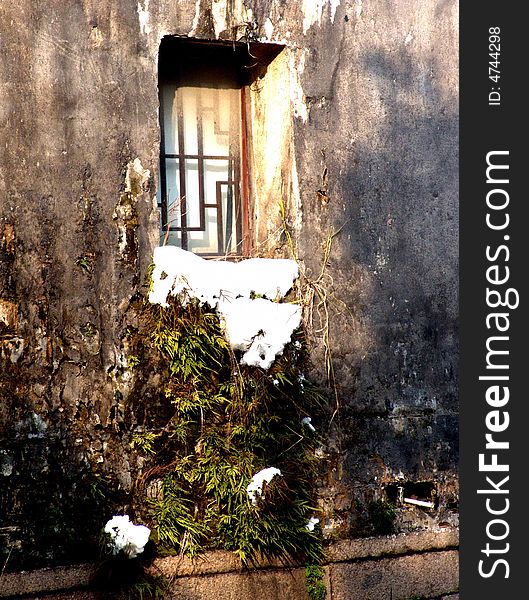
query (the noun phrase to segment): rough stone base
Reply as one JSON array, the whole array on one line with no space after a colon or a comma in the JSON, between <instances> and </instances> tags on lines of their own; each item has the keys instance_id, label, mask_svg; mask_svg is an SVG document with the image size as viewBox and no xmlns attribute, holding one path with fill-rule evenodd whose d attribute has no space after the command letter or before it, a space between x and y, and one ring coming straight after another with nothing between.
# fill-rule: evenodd
<instances>
[{"instance_id":1,"label":"rough stone base","mask_svg":"<svg viewBox=\"0 0 529 600\"><path fill-rule=\"evenodd\" d=\"M375 561L330 565L331 598L342 600L406 600L411 597L432 598L448 592L457 591L458 555L457 551L446 551L406 556Z\"/></svg>"},{"instance_id":2,"label":"rough stone base","mask_svg":"<svg viewBox=\"0 0 529 600\"><path fill-rule=\"evenodd\" d=\"M413 598L444 600L458 600L458 558L456 529L388 537L337 542L327 550L328 563L325 569L325 581L328 593L326 600L409 600ZM195 561L174 558L158 559L155 564L156 571L163 574L171 582L165 600L255 600L263 598L267 600L309 600L305 585L305 573L303 568L285 568L276 563L265 563L255 571L243 571L231 553L217 552L206 556L203 560ZM92 564L22 573L3 574L0 578L0 598L16 597L21 600L129 600L129 594L123 595L93 591L88 588L96 568Z\"/></svg>"}]
</instances>

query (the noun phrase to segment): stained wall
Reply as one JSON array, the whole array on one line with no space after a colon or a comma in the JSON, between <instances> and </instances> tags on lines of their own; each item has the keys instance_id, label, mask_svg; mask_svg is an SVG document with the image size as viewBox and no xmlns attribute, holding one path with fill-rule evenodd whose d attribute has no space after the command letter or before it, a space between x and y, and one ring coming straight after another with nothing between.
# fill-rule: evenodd
<instances>
[{"instance_id":1,"label":"stained wall","mask_svg":"<svg viewBox=\"0 0 529 600\"><path fill-rule=\"evenodd\" d=\"M306 277L319 286L312 324L312 378L328 388L328 413L317 425L325 439L319 497L326 514L324 529L327 537L358 535L376 530L370 505L389 496L399 504L395 527L403 531L457 522L457 370L458 358L457 3L451 0L426 3L413 0L380 2L342 0L197 0L90 0L37 2L22 0L0 6L0 506L0 548L13 564L73 561L98 552L88 533L100 526L109 487L114 502L126 508L143 461L130 447L131 433L143 418L130 409L137 388L127 361L127 328L133 324L131 301L143 293L153 247L159 242L156 197L159 146L157 57L160 40L166 35L278 43L286 46L249 95L252 182L251 228L254 254L287 257L291 251L281 224L279 201L285 203L287 224ZM432 508L400 502L408 495L433 503ZM144 384L153 391L160 379L153 371Z\"/></svg>"}]
</instances>

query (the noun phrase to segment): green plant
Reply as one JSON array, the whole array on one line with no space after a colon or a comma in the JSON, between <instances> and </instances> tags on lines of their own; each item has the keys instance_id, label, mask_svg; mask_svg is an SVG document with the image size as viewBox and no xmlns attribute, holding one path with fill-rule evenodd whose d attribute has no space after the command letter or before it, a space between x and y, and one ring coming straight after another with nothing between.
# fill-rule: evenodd
<instances>
[{"instance_id":1,"label":"green plant","mask_svg":"<svg viewBox=\"0 0 529 600\"><path fill-rule=\"evenodd\" d=\"M95 500L103 501L107 500L109 495L108 488L109 482L103 476L94 474L91 479L89 488L90 492L90 496Z\"/></svg>"},{"instance_id":2,"label":"green plant","mask_svg":"<svg viewBox=\"0 0 529 600\"><path fill-rule=\"evenodd\" d=\"M141 449L144 453L151 454L155 454L154 445L155 441L159 434L152 432L135 432L132 436L131 447L137 447Z\"/></svg>"},{"instance_id":3,"label":"green plant","mask_svg":"<svg viewBox=\"0 0 529 600\"><path fill-rule=\"evenodd\" d=\"M82 255L77 258L75 264L78 266L88 274L92 274L94 266L94 253L89 252Z\"/></svg>"},{"instance_id":4,"label":"green plant","mask_svg":"<svg viewBox=\"0 0 529 600\"><path fill-rule=\"evenodd\" d=\"M305 566L305 577L306 587L310 600L325 600L327 593L326 587L324 581L324 570L322 566L315 564Z\"/></svg>"},{"instance_id":5,"label":"green plant","mask_svg":"<svg viewBox=\"0 0 529 600\"><path fill-rule=\"evenodd\" d=\"M127 362L128 366L130 369L134 369L139 363L140 365L140 358L134 355L129 355L127 358Z\"/></svg>"},{"instance_id":6,"label":"green plant","mask_svg":"<svg viewBox=\"0 0 529 600\"><path fill-rule=\"evenodd\" d=\"M394 522L396 517L395 506L386 500L374 500L369 505L369 516L375 532L382 535L386 535L392 533L394 529Z\"/></svg>"},{"instance_id":7,"label":"green plant","mask_svg":"<svg viewBox=\"0 0 529 600\"><path fill-rule=\"evenodd\" d=\"M306 355L303 335L300 330L268 371L240 365L223 334L219 318L214 311L195 302L181 304L178 299L170 299L168 308L143 302L139 308L141 328L130 340L133 353L140 361L137 371L151 359L161 361L166 373L163 395L166 418L156 431L135 433L132 442L149 454L144 472L137 482L137 488L144 500L138 503L138 511L147 506L145 519L153 529L153 537L160 550L172 548L189 556L195 556L212 547L233 550L244 563L250 563L263 554L319 563L322 553L321 532L307 530L307 521L315 511L312 493L315 470L314 450L319 442L316 435L303 429L301 421L307 414L317 415L321 396L309 385L301 385ZM246 490L253 475L268 465L280 468L282 475L265 485L262 497L253 505Z\"/></svg>"},{"instance_id":8,"label":"green plant","mask_svg":"<svg viewBox=\"0 0 529 600\"><path fill-rule=\"evenodd\" d=\"M166 596L168 590L169 584L168 580L160 576L158 577L153 577L135 583L131 588L129 592L129 600L163 600Z\"/></svg>"}]
</instances>

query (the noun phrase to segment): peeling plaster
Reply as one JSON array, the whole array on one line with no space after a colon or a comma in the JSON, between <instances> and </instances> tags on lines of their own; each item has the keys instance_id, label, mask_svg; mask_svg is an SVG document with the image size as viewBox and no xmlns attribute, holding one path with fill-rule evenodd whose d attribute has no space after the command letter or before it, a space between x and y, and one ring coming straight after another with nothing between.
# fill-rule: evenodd
<instances>
[{"instance_id":1,"label":"peeling plaster","mask_svg":"<svg viewBox=\"0 0 529 600\"><path fill-rule=\"evenodd\" d=\"M304 17L303 18L303 32L305 35L312 25L316 24L320 25L324 8L325 6L330 5L331 14L330 15L331 22L334 23L335 16L337 8L341 4L341 0L303 0L303 5L302 9Z\"/></svg>"},{"instance_id":2,"label":"peeling plaster","mask_svg":"<svg viewBox=\"0 0 529 600\"><path fill-rule=\"evenodd\" d=\"M306 51L298 51L297 53L293 52L290 55L290 95L295 116L301 118L304 124L308 119L308 111L301 83L301 77L304 71L305 65Z\"/></svg>"},{"instance_id":3,"label":"peeling plaster","mask_svg":"<svg viewBox=\"0 0 529 600\"><path fill-rule=\"evenodd\" d=\"M148 34L151 32L151 28L149 24L150 15L149 14L149 6L150 0L144 0L143 4L138 0L137 9L140 28L140 32L143 34Z\"/></svg>"},{"instance_id":4,"label":"peeling plaster","mask_svg":"<svg viewBox=\"0 0 529 600\"><path fill-rule=\"evenodd\" d=\"M100 48L103 43L103 36L101 31L97 26L93 26L90 32L89 39L91 48Z\"/></svg>"},{"instance_id":5,"label":"peeling plaster","mask_svg":"<svg viewBox=\"0 0 529 600\"><path fill-rule=\"evenodd\" d=\"M134 223L135 219L135 203L145 190L150 177L150 170L144 169L139 158L135 158L134 161L130 161L127 165L125 176L125 189L123 194L121 194L120 200L114 211L113 218L117 220L119 238L118 243L119 253L123 255L134 250L129 246L130 238L129 231L135 227ZM151 199L147 198L148 202Z\"/></svg>"},{"instance_id":6,"label":"peeling plaster","mask_svg":"<svg viewBox=\"0 0 529 600\"><path fill-rule=\"evenodd\" d=\"M294 212L293 210L294 219L292 226L296 232L300 232L302 227L303 220L301 195L300 193L296 159L294 154L292 161L291 175L292 181L292 190L294 205Z\"/></svg>"},{"instance_id":7,"label":"peeling plaster","mask_svg":"<svg viewBox=\"0 0 529 600\"><path fill-rule=\"evenodd\" d=\"M16 364L22 355L24 351L25 347L25 339L18 337L13 337L6 340L2 340L0 344L0 360L9 360L12 364Z\"/></svg>"},{"instance_id":8,"label":"peeling plaster","mask_svg":"<svg viewBox=\"0 0 529 600\"><path fill-rule=\"evenodd\" d=\"M363 9L363 4L362 0L356 0L355 3L355 15L357 18L358 19L361 17Z\"/></svg>"},{"instance_id":9,"label":"peeling plaster","mask_svg":"<svg viewBox=\"0 0 529 600\"><path fill-rule=\"evenodd\" d=\"M131 193L134 195L138 195L144 186L148 181L150 177L150 170L143 168L141 161L138 157L128 163L125 179L125 192Z\"/></svg>"},{"instance_id":10,"label":"peeling plaster","mask_svg":"<svg viewBox=\"0 0 529 600\"><path fill-rule=\"evenodd\" d=\"M227 23L227 4L226 0L212 0L212 15L215 31L215 37L219 38L220 33L224 31L228 28Z\"/></svg>"},{"instance_id":11,"label":"peeling plaster","mask_svg":"<svg viewBox=\"0 0 529 600\"><path fill-rule=\"evenodd\" d=\"M4 325L12 329L16 329L17 325L17 319L18 309L17 305L13 302L8 300L0 299L0 322L6 324Z\"/></svg>"},{"instance_id":12,"label":"peeling plaster","mask_svg":"<svg viewBox=\"0 0 529 600\"><path fill-rule=\"evenodd\" d=\"M264 28L266 39L271 40L273 34L274 26L270 18L267 18L266 22L265 20Z\"/></svg>"},{"instance_id":13,"label":"peeling plaster","mask_svg":"<svg viewBox=\"0 0 529 600\"><path fill-rule=\"evenodd\" d=\"M201 0L197 0L195 4L195 14L192 25L191 30L188 35L192 38L195 34L198 27L199 22L201 14Z\"/></svg>"},{"instance_id":14,"label":"peeling plaster","mask_svg":"<svg viewBox=\"0 0 529 600\"><path fill-rule=\"evenodd\" d=\"M252 21L253 17L252 9L246 8L243 0L211 0L211 14L213 22L215 37L218 39L221 33L227 30L231 26L240 25ZM195 5L195 14L190 32L188 33L188 37L195 37L204 8L203 6L203 0L196 0Z\"/></svg>"}]
</instances>

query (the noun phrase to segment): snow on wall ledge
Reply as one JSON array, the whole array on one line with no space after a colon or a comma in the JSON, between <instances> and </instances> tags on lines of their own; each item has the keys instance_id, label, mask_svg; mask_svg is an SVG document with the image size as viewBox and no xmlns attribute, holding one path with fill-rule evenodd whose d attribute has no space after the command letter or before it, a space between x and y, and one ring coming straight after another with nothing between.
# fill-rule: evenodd
<instances>
[{"instance_id":1,"label":"snow on wall ledge","mask_svg":"<svg viewBox=\"0 0 529 600\"><path fill-rule=\"evenodd\" d=\"M268 369L290 340L293 332L301 324L301 309L297 305L279 302L291 288L298 275L298 266L294 260L254 258L235 263L224 261L205 260L197 255L174 246L161 246L154 249L153 285L149 297L149 302L167 306L167 295L195 298L217 310L221 318L226 336L232 348L244 352L240 363Z\"/></svg>"}]
</instances>

